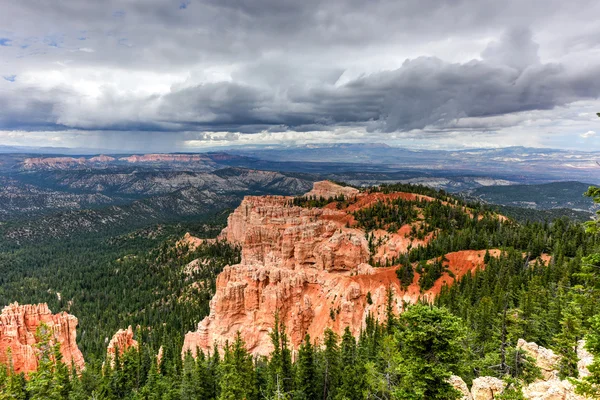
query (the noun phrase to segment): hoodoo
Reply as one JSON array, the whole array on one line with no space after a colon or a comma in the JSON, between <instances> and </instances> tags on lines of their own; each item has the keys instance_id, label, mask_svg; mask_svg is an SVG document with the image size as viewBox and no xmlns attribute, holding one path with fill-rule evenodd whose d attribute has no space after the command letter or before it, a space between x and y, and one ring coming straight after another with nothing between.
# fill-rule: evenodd
<instances>
[{"instance_id":1,"label":"hoodoo","mask_svg":"<svg viewBox=\"0 0 600 400\"><path fill-rule=\"evenodd\" d=\"M60 344L60 348L65 364L69 365L74 364L80 371L84 366L83 356L76 343L76 328L78 321L76 317L64 312L57 314L53 314L45 303L34 305L21 305L14 303L5 307L0 315L0 362L8 366L12 359L14 371L28 373L36 370L38 365L35 334L38 327L44 323L51 330L53 339Z\"/></svg>"},{"instance_id":2,"label":"hoodoo","mask_svg":"<svg viewBox=\"0 0 600 400\"><path fill-rule=\"evenodd\" d=\"M200 322L197 330L186 334L183 351L212 350L214 343L222 347L226 341L232 342L238 330L253 354L268 355L272 349L269 332L273 326L276 312L287 328L292 346L296 349L307 333L318 341L327 327L341 334L347 326L357 336L369 314L381 322L385 319L388 291L393 294L393 308L395 313L401 312L405 302L414 304L420 297L432 298L444 284L449 284L466 273L483 266L485 251L466 251L448 254L444 260L447 271L427 290L421 290L418 283L419 276L416 272L412 283L402 286L396 274L397 266L375 268L368 262L386 261L370 245L366 231L356 224L353 212L387 199L399 199L433 201L430 197L406 193L360 193L356 189L340 186L330 182L317 182L307 198L321 198L341 196L348 200L346 204L332 203L319 207L304 207L293 204L294 197L274 196L248 196L230 216L221 237L242 247L241 264L226 267L217 279L216 292L210 304L210 315ZM380 234L379 245L395 249L399 253L414 245L426 243L432 235L419 239L401 231L390 235ZM491 250L492 255L497 255L499 251Z\"/></svg>"},{"instance_id":3,"label":"hoodoo","mask_svg":"<svg viewBox=\"0 0 600 400\"><path fill-rule=\"evenodd\" d=\"M112 364L114 359L118 350L118 355L121 355L129 349L138 347L138 342L133 339L134 334L131 325L125 330L120 329L114 334L109 343L107 347L107 358Z\"/></svg>"}]
</instances>

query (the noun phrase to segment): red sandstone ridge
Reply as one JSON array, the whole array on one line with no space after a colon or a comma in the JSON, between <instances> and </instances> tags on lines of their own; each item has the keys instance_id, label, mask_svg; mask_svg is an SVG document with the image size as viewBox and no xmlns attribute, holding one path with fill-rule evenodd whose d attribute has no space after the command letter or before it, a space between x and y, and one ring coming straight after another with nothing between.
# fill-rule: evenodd
<instances>
[{"instance_id":1,"label":"red sandstone ridge","mask_svg":"<svg viewBox=\"0 0 600 400\"><path fill-rule=\"evenodd\" d=\"M28 373L37 370L37 351L34 346L36 342L35 335L37 328L42 324L46 324L52 332L54 340L60 343L60 349L63 356L63 361L68 365L75 364L76 368L80 370L84 368L84 361L83 356L76 344L76 327L78 323L77 318L64 312L53 315L46 304L28 305L21 305L14 303L5 307L0 315L0 362L8 366L9 362L8 350L10 347L14 371Z\"/></svg>"},{"instance_id":2,"label":"red sandstone ridge","mask_svg":"<svg viewBox=\"0 0 600 400\"><path fill-rule=\"evenodd\" d=\"M202 239L192 236L189 232L184 235L182 239L177 242L176 247L187 247L189 251L193 251L200 246L205 243L215 243L217 239Z\"/></svg>"},{"instance_id":3,"label":"red sandstone ridge","mask_svg":"<svg viewBox=\"0 0 600 400\"><path fill-rule=\"evenodd\" d=\"M421 297L431 298L438 293L443 284L452 284L453 280L445 273L431 290L421 294L418 285L418 275L406 291L402 290L395 272L396 267L374 268L368 264L371 256L365 232L353 227L352 212L361 204L367 206L387 196L417 196L412 194L352 193L358 198L344 210L336 207L308 208L292 206L291 197L277 196L247 196L228 219L228 226L221 232L221 237L242 247L242 260L240 264L226 267L217 279L215 295L210 304L210 314L198 326L197 331L186 334L183 351L200 349L210 352L215 342L222 347L226 340L232 341L237 331L241 332L249 350L255 354L266 355L272 348L269 336L276 311L287 327L292 346L297 348L307 332L317 341L328 327L340 334L348 326L356 336L363 327L368 313L383 322L385 315L386 292L390 287L394 294L396 312L400 312L404 302L413 303ZM485 251L448 253L448 267L458 279L466 273L482 266ZM325 197L332 197L347 189L329 182L320 182L310 193ZM421 241L414 240L401 233L388 247L403 253L409 245L426 244L430 236Z\"/></svg>"},{"instance_id":4,"label":"red sandstone ridge","mask_svg":"<svg viewBox=\"0 0 600 400\"><path fill-rule=\"evenodd\" d=\"M211 161L208 157L202 154L146 154L142 155L134 155L127 157L123 157L118 160L133 163L156 162L186 162L207 161Z\"/></svg>"},{"instance_id":5,"label":"red sandstone ridge","mask_svg":"<svg viewBox=\"0 0 600 400\"><path fill-rule=\"evenodd\" d=\"M103 155L99 155L99 156L92 157L87 161L94 163L106 163L115 161L115 158L110 156Z\"/></svg>"},{"instance_id":6,"label":"red sandstone ridge","mask_svg":"<svg viewBox=\"0 0 600 400\"><path fill-rule=\"evenodd\" d=\"M314 183L313 188L310 192L306 193L306 196L315 196L318 198L322 197L328 199L326 198L334 197L339 195L343 195L347 197L351 197L359 194L359 190L351 187L346 187L338 185L330 181L321 181Z\"/></svg>"},{"instance_id":7,"label":"red sandstone ridge","mask_svg":"<svg viewBox=\"0 0 600 400\"><path fill-rule=\"evenodd\" d=\"M46 158L28 158L23 161L22 165L24 169L49 168L55 169L66 168L77 165L82 165L86 163L86 159L82 157L78 158L68 157L48 157Z\"/></svg>"},{"instance_id":8,"label":"red sandstone ridge","mask_svg":"<svg viewBox=\"0 0 600 400\"><path fill-rule=\"evenodd\" d=\"M133 331L131 325L125 330L121 329L116 332L111 339L108 345L107 350L107 358L112 364L116 352L118 349L118 354L121 355L129 349L138 347L138 342L133 339Z\"/></svg>"}]
</instances>

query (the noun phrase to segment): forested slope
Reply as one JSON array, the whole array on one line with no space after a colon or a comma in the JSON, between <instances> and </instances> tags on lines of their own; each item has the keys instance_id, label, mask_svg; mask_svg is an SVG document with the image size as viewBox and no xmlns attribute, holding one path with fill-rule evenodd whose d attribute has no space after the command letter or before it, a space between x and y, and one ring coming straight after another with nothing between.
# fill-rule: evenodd
<instances>
[{"instance_id":1,"label":"forested slope","mask_svg":"<svg viewBox=\"0 0 600 400\"><path fill-rule=\"evenodd\" d=\"M28 393L33 396L52 393L55 398L68 398L145 399L259 399L263 398L326 399L424 398L441 399L461 398L446 381L453 374L461 376L469 385L476 377L493 376L510 383L502 398L520 398L520 388L540 377L540 369L516 346L519 338L553 349L562 359L557 367L561 377L577 377L577 344L585 336L593 348L599 329L600 277L599 237L592 224L587 229L564 218L548 223L521 224L492 218L493 212L472 204L468 212L447 208L448 195L416 187L411 189L439 200L423 206L419 215L405 214L402 221L424 219L414 235L437 232L433 239L396 258L400 278L408 273L439 274L432 263L419 272L419 263L464 248L477 249L500 248L501 253L485 255L485 268L458 280L451 286L443 288L434 305L416 305L397 316L390 306L384 324L368 318L363 332L356 340L349 332L340 336L326 331L323 342L315 343L309 336L296 352L290 347L286 328L276 323L270 335L276 350L267 358L252 358L246 351L241 336L227 346L225 352L180 357L182 334L205 314L215 276L223 265L237 262L238 251L227 244L207 243L190 252L176 245L176 238L189 227L166 228L82 243L80 256L54 243L39 247L39 257L30 249L7 249L2 252L2 300L26 302L49 301L53 309L67 309L81 319L80 344L90 363L80 378L65 378L60 366L47 365L47 375L34 375L28 383L18 377L0 378L4 393ZM114 368L101 367L105 335L132 323L141 347L131 349L116 360ZM355 216L357 223L372 229L394 229L405 203L375 204ZM297 199L298 205L338 207L331 202L352 202L348 199ZM188 262L199 257L208 261L190 277L185 273ZM216 235L217 227L197 226L196 234L207 237ZM376 190L387 194L407 187L383 187ZM33 385L46 379L46 389ZM91 260L96 253L105 252L105 257ZM57 260L50 266L41 265L50 258ZM592 381L587 393L598 390ZM534 261L541 254L548 263ZM392 292L388 293L390 303L394 300ZM61 291L61 302L54 292ZM157 362L160 345L164 348Z\"/></svg>"}]
</instances>

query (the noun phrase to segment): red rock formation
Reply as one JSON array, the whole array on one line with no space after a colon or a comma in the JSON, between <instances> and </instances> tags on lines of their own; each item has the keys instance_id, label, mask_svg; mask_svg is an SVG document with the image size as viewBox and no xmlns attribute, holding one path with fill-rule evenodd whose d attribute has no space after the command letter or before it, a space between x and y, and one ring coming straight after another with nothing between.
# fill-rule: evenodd
<instances>
[{"instance_id":1,"label":"red rock formation","mask_svg":"<svg viewBox=\"0 0 600 400\"><path fill-rule=\"evenodd\" d=\"M187 247L189 251L194 251L196 248L205 243L215 243L216 239L202 239L192 236L189 232L184 235L182 239L177 242L176 247Z\"/></svg>"},{"instance_id":2,"label":"red rock formation","mask_svg":"<svg viewBox=\"0 0 600 400\"><path fill-rule=\"evenodd\" d=\"M115 161L115 158L110 156L103 155L99 155L99 156L92 157L87 161L94 163L106 163Z\"/></svg>"},{"instance_id":3,"label":"red rock formation","mask_svg":"<svg viewBox=\"0 0 600 400\"><path fill-rule=\"evenodd\" d=\"M445 274L431 290L421 294L418 284L418 273L407 291L402 291L394 267L374 268L368 264L371 256L364 231L351 227L353 220L351 213L360 204L367 206L387 195L379 194L357 194L358 201L346 209L334 207L306 208L291 206L292 198L280 196L246 197L239 207L228 217L228 227L222 231L221 238L242 246L242 260L240 264L226 267L217 279L216 292L210 304L210 315L200 323L197 331L186 334L183 351L201 349L208 352L216 341L221 347L240 331L250 351L256 354L268 354L272 348L268 334L273 325L276 311L287 327L292 346L297 347L307 332L314 339L319 339L327 327L341 333L348 326L356 336L364 326L368 313L381 321L385 319L386 291L390 288L394 292L395 312L401 312L403 301L414 302L422 296L431 298L438 293L443 284L451 284L454 279ZM483 265L484 251L454 253L447 255L449 268L457 278ZM317 192L335 196L337 190L347 189L331 183L326 184L316 183ZM397 246L399 252L405 251L408 245L418 243L402 236L404 242ZM414 194L392 194L410 197Z\"/></svg>"},{"instance_id":4,"label":"red rock formation","mask_svg":"<svg viewBox=\"0 0 600 400\"><path fill-rule=\"evenodd\" d=\"M306 196L315 196L318 198L322 197L327 199L334 196L343 195L347 197L351 197L359 194L359 190L351 187L347 187L341 186L329 181L322 181L314 183L313 188L310 192L306 193Z\"/></svg>"},{"instance_id":5,"label":"red rock formation","mask_svg":"<svg viewBox=\"0 0 600 400\"><path fill-rule=\"evenodd\" d=\"M127 157L123 157L118 160L133 163L156 162L195 162L199 161L206 162L211 161L206 155L200 154L146 154L142 155L134 155Z\"/></svg>"},{"instance_id":6,"label":"red rock formation","mask_svg":"<svg viewBox=\"0 0 600 400\"><path fill-rule=\"evenodd\" d=\"M64 362L70 366L72 362L80 371L84 366L84 360L76 342L76 327L78 323L77 318L64 312L53 315L46 304L28 305L21 305L14 303L5 307L0 315L0 362L9 365L9 347L14 369L18 373L22 372L27 373L37 370L37 351L34 346L36 342L35 334L38 327L45 323L52 332L53 340L59 343Z\"/></svg>"},{"instance_id":7,"label":"red rock formation","mask_svg":"<svg viewBox=\"0 0 600 400\"><path fill-rule=\"evenodd\" d=\"M22 165L24 169L37 169L41 168L58 169L67 168L78 165L82 165L86 163L86 159L82 157L78 158L68 157L48 157L44 158L40 157L41 158L28 158L23 161Z\"/></svg>"},{"instance_id":8,"label":"red rock formation","mask_svg":"<svg viewBox=\"0 0 600 400\"><path fill-rule=\"evenodd\" d=\"M121 355L122 354L132 347L137 348L139 343L133 339L133 331L131 325L125 330L121 329L116 332L111 339L108 345L107 350L107 359L112 363L114 359L115 354L118 348L118 354Z\"/></svg>"}]
</instances>

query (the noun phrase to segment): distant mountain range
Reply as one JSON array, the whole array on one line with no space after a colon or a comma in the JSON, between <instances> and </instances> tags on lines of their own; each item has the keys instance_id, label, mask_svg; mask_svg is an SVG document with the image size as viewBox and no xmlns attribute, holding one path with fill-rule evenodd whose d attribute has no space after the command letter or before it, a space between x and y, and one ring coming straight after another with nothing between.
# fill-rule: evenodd
<instances>
[{"instance_id":1,"label":"distant mountain range","mask_svg":"<svg viewBox=\"0 0 600 400\"><path fill-rule=\"evenodd\" d=\"M366 145L305 146L291 148L234 150L230 152L142 154L48 154L0 153L0 235L17 241L42 237L59 237L83 232L144 226L151 222L176 221L207 217L227 208L236 207L245 195L279 194L292 195L306 192L316 180L330 179L360 186L397 182L419 184L456 193L488 203L502 205L512 215L528 219L544 220L565 214L580 220L589 218L595 209L591 201L581 195L590 186L579 182L599 183L600 169L595 160L600 154L557 150L516 148L457 151L415 151L374 144Z\"/></svg>"},{"instance_id":2,"label":"distant mountain range","mask_svg":"<svg viewBox=\"0 0 600 400\"><path fill-rule=\"evenodd\" d=\"M583 195L590 185L585 183L568 181L566 182L557 182L545 184L527 185L496 186L482 187L468 191L468 194L484 202L509 206L534 209L539 210L547 210L561 208L568 208L580 211L593 212L599 208L590 198Z\"/></svg>"},{"instance_id":3,"label":"distant mountain range","mask_svg":"<svg viewBox=\"0 0 600 400\"><path fill-rule=\"evenodd\" d=\"M426 171L432 174L490 176L525 183L537 183L560 180L574 180L594 182L600 182L600 167L597 163L600 159L600 152L585 152L568 150L513 147L494 149L474 149L453 151L441 150L414 150L378 144L367 145L363 144L340 144L321 146L311 145L285 148L259 149L241 149L229 150L229 153L278 162L320 162L324 160L335 163L369 165L370 170L378 169L381 173L400 170L415 170Z\"/></svg>"}]
</instances>

